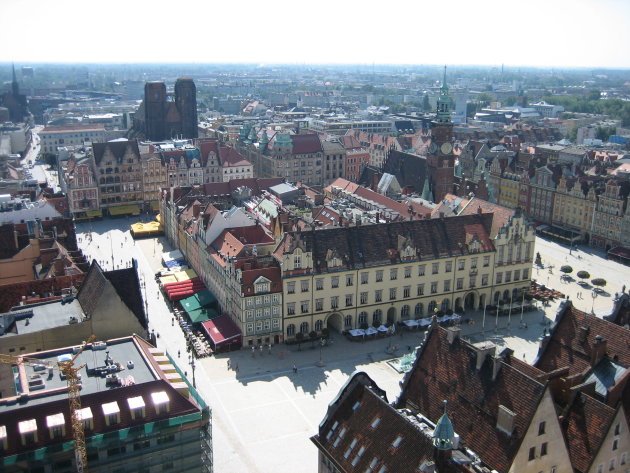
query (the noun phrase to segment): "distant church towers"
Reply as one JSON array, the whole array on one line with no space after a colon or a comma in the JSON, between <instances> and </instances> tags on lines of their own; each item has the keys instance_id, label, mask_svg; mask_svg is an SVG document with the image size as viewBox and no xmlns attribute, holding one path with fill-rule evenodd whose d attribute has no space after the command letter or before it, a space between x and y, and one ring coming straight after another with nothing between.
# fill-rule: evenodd
<instances>
[{"instance_id":1,"label":"distant church towers","mask_svg":"<svg viewBox=\"0 0 630 473\"><path fill-rule=\"evenodd\" d=\"M191 78L178 78L175 84L174 94L168 94L164 82L146 82L145 87L145 98L139 111L140 115L136 121L136 126L146 139L156 141L180 137L189 139L198 137L198 127L196 93L196 86Z\"/></svg>"}]
</instances>

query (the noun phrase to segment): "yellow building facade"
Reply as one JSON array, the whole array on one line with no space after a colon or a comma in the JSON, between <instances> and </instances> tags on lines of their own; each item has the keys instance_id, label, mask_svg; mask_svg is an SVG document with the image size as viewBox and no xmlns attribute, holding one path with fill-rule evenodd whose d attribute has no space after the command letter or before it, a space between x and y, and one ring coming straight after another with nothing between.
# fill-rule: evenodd
<instances>
[{"instance_id":1,"label":"yellow building facade","mask_svg":"<svg viewBox=\"0 0 630 473\"><path fill-rule=\"evenodd\" d=\"M458 217L291 233L285 234L274 254L282 265L284 331L286 339L292 339L300 332L306 335L313 331L320 333L324 328L340 331L431 316L437 310L458 312L482 309L498 294L499 300L517 302L521 290L529 288L534 236L533 229L524 223L522 216L515 215L493 240L489 238L493 214L477 214Z\"/></svg>"}]
</instances>

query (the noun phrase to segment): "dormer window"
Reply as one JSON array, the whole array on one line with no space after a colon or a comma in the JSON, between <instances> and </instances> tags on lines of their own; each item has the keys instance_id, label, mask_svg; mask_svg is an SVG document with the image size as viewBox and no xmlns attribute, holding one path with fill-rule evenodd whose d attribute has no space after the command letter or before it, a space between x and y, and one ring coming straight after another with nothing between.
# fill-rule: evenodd
<instances>
[{"instance_id":1,"label":"dormer window","mask_svg":"<svg viewBox=\"0 0 630 473\"><path fill-rule=\"evenodd\" d=\"M294 269L301 269L302 265L301 259L301 255L302 254L298 253L294 255Z\"/></svg>"},{"instance_id":2,"label":"dormer window","mask_svg":"<svg viewBox=\"0 0 630 473\"><path fill-rule=\"evenodd\" d=\"M398 435L392 443L392 445L391 443L392 448L398 448L398 447L401 443L403 439L404 438L400 435Z\"/></svg>"},{"instance_id":3,"label":"dormer window","mask_svg":"<svg viewBox=\"0 0 630 473\"><path fill-rule=\"evenodd\" d=\"M83 422L84 430L93 430L93 415L92 411L90 407L80 409L77 413L77 416L79 420Z\"/></svg>"},{"instance_id":4,"label":"dormer window","mask_svg":"<svg viewBox=\"0 0 630 473\"><path fill-rule=\"evenodd\" d=\"M372 422L371 424L371 428L374 429L380 424L381 420L381 418L380 417L376 417Z\"/></svg>"},{"instance_id":5,"label":"dormer window","mask_svg":"<svg viewBox=\"0 0 630 473\"><path fill-rule=\"evenodd\" d=\"M6 426L2 425L0 425L0 451L3 451L7 449L7 433Z\"/></svg>"},{"instance_id":6,"label":"dormer window","mask_svg":"<svg viewBox=\"0 0 630 473\"><path fill-rule=\"evenodd\" d=\"M169 410L169 405L170 399L165 391L159 391L161 392L151 393L151 396L154 408L157 414L166 414Z\"/></svg>"},{"instance_id":7,"label":"dormer window","mask_svg":"<svg viewBox=\"0 0 630 473\"><path fill-rule=\"evenodd\" d=\"M117 402L116 401L108 403L102 405L103 414L105 418L106 424L107 426L111 426L119 423L120 419L120 410Z\"/></svg>"},{"instance_id":8,"label":"dormer window","mask_svg":"<svg viewBox=\"0 0 630 473\"><path fill-rule=\"evenodd\" d=\"M141 395L136 397L126 399L127 401L132 419L136 420L141 419L145 417L145 404L144 400Z\"/></svg>"},{"instance_id":9,"label":"dormer window","mask_svg":"<svg viewBox=\"0 0 630 473\"><path fill-rule=\"evenodd\" d=\"M36 419L30 419L18 423L18 430L20 434L23 447L24 446L29 446L38 441L37 432L37 424Z\"/></svg>"},{"instance_id":10,"label":"dormer window","mask_svg":"<svg viewBox=\"0 0 630 473\"><path fill-rule=\"evenodd\" d=\"M49 431L50 438L55 439L63 437L65 434L65 419L63 413L58 413L58 414L47 416L46 419L47 427Z\"/></svg>"}]
</instances>

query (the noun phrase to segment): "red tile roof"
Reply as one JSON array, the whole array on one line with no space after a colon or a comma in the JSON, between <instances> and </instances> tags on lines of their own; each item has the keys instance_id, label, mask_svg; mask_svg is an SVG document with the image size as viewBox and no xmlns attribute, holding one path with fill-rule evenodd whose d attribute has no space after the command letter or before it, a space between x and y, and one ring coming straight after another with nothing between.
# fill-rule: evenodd
<instances>
[{"instance_id":1,"label":"red tile roof","mask_svg":"<svg viewBox=\"0 0 630 473\"><path fill-rule=\"evenodd\" d=\"M449 416L455 430L466 444L479 455L484 463L501 473L507 472L511 465L546 389L544 384L533 379L512 363L487 358L480 349L458 338L449 344L446 329L437 326L431 329L412 369L406 377L397 408L407 407L428 417L431 421L436 422L442 414L442 400L447 400ZM497 428L497 417L500 404L515 414L513 431L510 436ZM494 363L499 363L496 378L492 379ZM501 353L505 358L512 357L511 351L506 349ZM480 369L476 368L478 355L483 360Z\"/></svg>"},{"instance_id":2,"label":"red tile roof","mask_svg":"<svg viewBox=\"0 0 630 473\"><path fill-rule=\"evenodd\" d=\"M562 424L563 431L565 432L568 449L572 465L577 471L586 473L597 455L605 437L609 430L616 414L616 410L593 398L583 393L578 393L575 398Z\"/></svg>"},{"instance_id":3,"label":"red tile roof","mask_svg":"<svg viewBox=\"0 0 630 473\"><path fill-rule=\"evenodd\" d=\"M353 375L330 406L317 434L310 439L334 465L340 472L377 472L381 470L393 473L418 473L423 461L434 461L434 449L431 439L418 428L412 421L388 404L386 394L362 371ZM443 469L439 469L440 473L458 471L456 464L450 464ZM392 444L400 437L397 447ZM354 461L360 451L360 456Z\"/></svg>"},{"instance_id":4,"label":"red tile roof","mask_svg":"<svg viewBox=\"0 0 630 473\"><path fill-rule=\"evenodd\" d=\"M302 134L298 135L291 135L292 145L293 143L292 154L304 154L311 153L322 152L322 147L319 136L315 134Z\"/></svg>"},{"instance_id":5,"label":"red tile roof","mask_svg":"<svg viewBox=\"0 0 630 473\"><path fill-rule=\"evenodd\" d=\"M571 375L583 373L591 368L591 357L596 336L601 336L607 343L607 355L611 358L617 357L617 362L626 367L630 367L630 330L607 321L590 315L575 308L570 301L566 301L564 306L560 311L556 319L556 324L552 330L551 336L540 353L535 363L536 367L543 371L548 372L564 367L569 367L569 374ZM580 341L581 332L585 334L584 341Z\"/></svg>"}]
</instances>

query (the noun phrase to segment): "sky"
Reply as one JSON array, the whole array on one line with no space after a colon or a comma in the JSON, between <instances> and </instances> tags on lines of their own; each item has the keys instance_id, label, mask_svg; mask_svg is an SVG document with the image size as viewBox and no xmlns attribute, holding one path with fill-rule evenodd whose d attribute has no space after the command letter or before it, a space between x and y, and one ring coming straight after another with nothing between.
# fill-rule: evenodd
<instances>
[{"instance_id":1,"label":"sky","mask_svg":"<svg viewBox=\"0 0 630 473\"><path fill-rule=\"evenodd\" d=\"M216 63L299 64L428 64L630 68L630 0L399 0L394 2L369 0L256 0L0 0L0 62L31 63L46 62L117 63Z\"/></svg>"}]
</instances>

